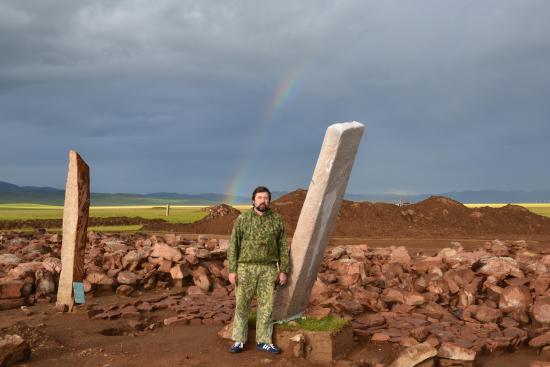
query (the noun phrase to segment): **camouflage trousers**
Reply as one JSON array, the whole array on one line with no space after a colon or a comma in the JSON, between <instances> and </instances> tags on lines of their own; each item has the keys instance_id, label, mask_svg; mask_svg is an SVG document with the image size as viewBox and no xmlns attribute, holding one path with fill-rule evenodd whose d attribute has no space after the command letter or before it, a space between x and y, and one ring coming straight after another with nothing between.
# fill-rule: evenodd
<instances>
[{"instance_id":1,"label":"camouflage trousers","mask_svg":"<svg viewBox=\"0 0 550 367\"><path fill-rule=\"evenodd\" d=\"M246 343L248 328L248 315L250 303L255 293L256 294L257 304L256 331L256 343L271 343L273 327L272 320L272 313L274 289L278 273L277 268L275 264L259 264L239 263L237 271L236 304L233 322L232 340Z\"/></svg>"}]
</instances>

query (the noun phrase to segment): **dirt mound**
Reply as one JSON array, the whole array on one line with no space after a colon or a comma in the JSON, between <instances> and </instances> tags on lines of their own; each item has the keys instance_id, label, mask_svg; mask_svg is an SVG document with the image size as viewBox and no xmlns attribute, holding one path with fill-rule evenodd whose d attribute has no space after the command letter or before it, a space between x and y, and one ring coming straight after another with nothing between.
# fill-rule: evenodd
<instances>
[{"instance_id":1,"label":"dirt mound","mask_svg":"<svg viewBox=\"0 0 550 367\"><path fill-rule=\"evenodd\" d=\"M200 220L193 223L184 225L186 228L185 232L196 233L207 233L230 234L235 220L240 215L240 211L226 204L219 204L221 205L212 206L207 209L209 213L208 215Z\"/></svg>"},{"instance_id":2,"label":"dirt mound","mask_svg":"<svg viewBox=\"0 0 550 367\"><path fill-rule=\"evenodd\" d=\"M189 233L229 234L230 234L235 220L240 215L240 211L226 204L221 204L203 209L208 211L210 213L203 218L193 223L187 224L156 223L149 223L144 226L142 230L159 231L167 231Z\"/></svg>"},{"instance_id":3,"label":"dirt mound","mask_svg":"<svg viewBox=\"0 0 550 367\"><path fill-rule=\"evenodd\" d=\"M470 209L459 202L452 199L440 196L433 196L418 203L400 207L395 204L343 201L337 220L333 235L341 237L434 237L510 235L550 235L550 219L533 213L522 207L511 204L501 208L493 208L487 207ZM273 201L272 207L284 217L289 235L294 232L307 191L303 190L297 190Z\"/></svg>"},{"instance_id":4,"label":"dirt mound","mask_svg":"<svg viewBox=\"0 0 550 367\"><path fill-rule=\"evenodd\" d=\"M307 190L299 189L278 198L271 203L271 208L276 212L282 215L285 221L286 229L287 233L290 234L294 233L295 228L307 193Z\"/></svg>"},{"instance_id":5,"label":"dirt mound","mask_svg":"<svg viewBox=\"0 0 550 367\"><path fill-rule=\"evenodd\" d=\"M238 216L240 213L240 211L227 204L222 204L213 206L207 207L202 210L207 211L210 213L203 219L210 221L215 219L219 217L229 216L233 215L234 216Z\"/></svg>"}]
</instances>

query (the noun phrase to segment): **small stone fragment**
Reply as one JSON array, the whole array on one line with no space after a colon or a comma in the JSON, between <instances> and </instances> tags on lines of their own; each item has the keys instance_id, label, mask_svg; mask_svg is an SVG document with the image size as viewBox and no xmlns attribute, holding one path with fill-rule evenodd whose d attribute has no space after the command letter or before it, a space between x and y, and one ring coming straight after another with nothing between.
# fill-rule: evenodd
<instances>
[{"instance_id":1,"label":"small stone fragment","mask_svg":"<svg viewBox=\"0 0 550 367\"><path fill-rule=\"evenodd\" d=\"M26 360L30 357L31 353L31 349L27 343L23 338L18 335L6 335L0 338L0 367L9 366L18 362Z\"/></svg>"}]
</instances>

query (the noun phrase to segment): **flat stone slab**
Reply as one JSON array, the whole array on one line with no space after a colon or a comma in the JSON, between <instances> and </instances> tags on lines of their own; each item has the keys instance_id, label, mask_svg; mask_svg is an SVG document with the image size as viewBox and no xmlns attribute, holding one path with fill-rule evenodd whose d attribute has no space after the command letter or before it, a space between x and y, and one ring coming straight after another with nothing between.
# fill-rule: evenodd
<instances>
[{"instance_id":1,"label":"flat stone slab","mask_svg":"<svg viewBox=\"0 0 550 367\"><path fill-rule=\"evenodd\" d=\"M432 345L426 342L419 344L406 348L400 353L398 357L389 367L412 367L428 359L436 356L438 352Z\"/></svg>"},{"instance_id":2,"label":"flat stone slab","mask_svg":"<svg viewBox=\"0 0 550 367\"><path fill-rule=\"evenodd\" d=\"M274 328L273 340L275 345L279 347L284 355L290 357L299 357L297 341L296 336L303 335L304 341L301 347L303 352L302 356L307 360L313 363L318 363L327 364L339 359L345 358L351 350L353 346L353 328L349 326L335 332L296 330L285 330L278 327Z\"/></svg>"}]
</instances>

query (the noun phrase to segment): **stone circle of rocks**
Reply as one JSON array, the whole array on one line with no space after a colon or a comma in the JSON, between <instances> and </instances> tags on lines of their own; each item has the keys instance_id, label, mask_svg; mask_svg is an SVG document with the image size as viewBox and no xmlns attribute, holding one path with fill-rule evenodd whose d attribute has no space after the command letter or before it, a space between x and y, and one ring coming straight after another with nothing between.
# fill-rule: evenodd
<instances>
[{"instance_id":1,"label":"stone circle of rocks","mask_svg":"<svg viewBox=\"0 0 550 367\"><path fill-rule=\"evenodd\" d=\"M503 241L495 240L474 251L465 251L457 241L436 253L409 253L405 247L371 248L366 245L341 246L328 249L313 289L307 314L319 317L335 314L350 320L356 335L365 336L376 342L393 342L409 348L426 343L438 349L438 358L466 360L473 358L482 351L493 351L527 344L536 348L550 348L550 250L530 250L525 241ZM128 319L138 330L144 314L166 309L173 314L164 319L162 324L222 324L230 321L234 306L234 292L228 281L226 254L229 244L227 240L208 238L201 234L194 241L175 234L154 235L138 233L130 234L102 234L89 232L85 258L85 273L84 288L87 293L115 292L124 302L105 306L89 303L85 306L90 319ZM0 310L53 301L61 268L60 254L61 236L38 231L29 233L4 232L0 234ZM141 299L126 298L146 290L171 289L162 295Z\"/></svg>"},{"instance_id":2,"label":"stone circle of rocks","mask_svg":"<svg viewBox=\"0 0 550 367\"><path fill-rule=\"evenodd\" d=\"M174 287L185 288L188 296L177 301L174 306L185 303L188 298L196 300L197 305L209 306L209 299L219 299L215 303L220 306L219 297L230 299L229 295L233 290L228 281L227 265L225 260L228 244L227 240L210 239L200 234L196 240L189 240L177 235L167 234L163 236L139 234L125 234L119 235L101 234L89 232L85 256L85 270L84 289L86 293L116 292L120 297L129 297L144 290L165 289ZM48 234L38 231L33 233L4 233L0 235L0 309L15 308L40 302L50 302L54 300L61 270L60 250L61 244L61 234ZM204 306L198 316L204 319L226 320L228 303L226 308L215 312ZM160 309L165 307L153 304L152 309ZM105 318L116 318L111 315Z\"/></svg>"}]
</instances>

